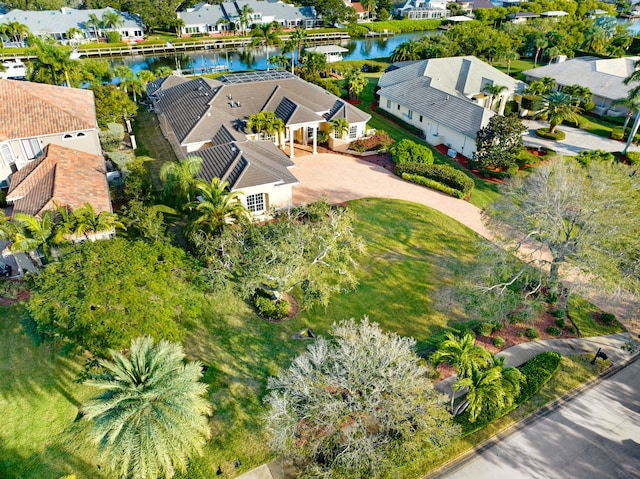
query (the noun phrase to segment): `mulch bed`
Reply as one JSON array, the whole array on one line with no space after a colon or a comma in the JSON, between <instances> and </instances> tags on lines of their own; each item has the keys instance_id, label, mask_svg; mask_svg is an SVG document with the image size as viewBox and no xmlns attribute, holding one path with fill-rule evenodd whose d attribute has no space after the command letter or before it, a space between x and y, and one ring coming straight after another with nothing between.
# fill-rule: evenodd
<instances>
[{"instance_id":1,"label":"mulch bed","mask_svg":"<svg viewBox=\"0 0 640 479\"><path fill-rule=\"evenodd\" d=\"M394 164L389 154L379 155L374 155L362 157L359 158L368 162L382 167L395 174L394 168Z\"/></svg>"},{"instance_id":2,"label":"mulch bed","mask_svg":"<svg viewBox=\"0 0 640 479\"><path fill-rule=\"evenodd\" d=\"M486 178L482 175L478 169L473 169L473 170L469 168L469 158L459 153L458 153L455 158L451 158L455 161L465 169L471 173L478 178L489 182L498 183L504 183L504 180L499 178ZM434 146L434 148L441 153L446 156L448 156L449 147L444 144Z\"/></svg>"}]
</instances>

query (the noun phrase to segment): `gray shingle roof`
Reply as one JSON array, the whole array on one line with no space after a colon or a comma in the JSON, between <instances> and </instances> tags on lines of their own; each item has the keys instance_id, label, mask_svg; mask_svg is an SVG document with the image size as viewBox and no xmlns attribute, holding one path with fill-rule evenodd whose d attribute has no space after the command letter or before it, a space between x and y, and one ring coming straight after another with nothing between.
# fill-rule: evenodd
<instances>
[{"instance_id":1,"label":"gray shingle roof","mask_svg":"<svg viewBox=\"0 0 640 479\"><path fill-rule=\"evenodd\" d=\"M264 17L273 17L273 21L281 22L285 21L290 22L315 18L315 10L310 6L297 7L293 5L277 1L247 0L240 0L232 2L225 2L218 5L211 5L204 3L199 4L195 7L182 12L178 12L178 17L184 20L185 26L194 25L214 25L221 19L225 19L230 22L238 19L244 5L247 5L252 8L255 14L260 14Z\"/></svg>"},{"instance_id":2,"label":"gray shingle roof","mask_svg":"<svg viewBox=\"0 0 640 479\"><path fill-rule=\"evenodd\" d=\"M339 118L345 118L350 123L356 123L369 120L370 116L359 109L353 107L339 98L335 103L332 108L326 116L327 121L332 121Z\"/></svg>"},{"instance_id":3,"label":"gray shingle roof","mask_svg":"<svg viewBox=\"0 0 640 479\"><path fill-rule=\"evenodd\" d=\"M148 83L146 89L147 96L151 96L156 94L163 89L169 88L176 85L190 81L186 78L181 76L173 75L172 76L164 77L159 78Z\"/></svg>"},{"instance_id":4,"label":"gray shingle roof","mask_svg":"<svg viewBox=\"0 0 640 479\"><path fill-rule=\"evenodd\" d=\"M587 56L523 71L527 77L536 80L546 77L551 77L555 79L557 84L565 86L577 84L589 88L594 95L613 100L625 97L633 86L624 84L623 80L635 70L634 64L640 57L627 57L611 59L604 59Z\"/></svg>"},{"instance_id":5,"label":"gray shingle roof","mask_svg":"<svg viewBox=\"0 0 640 479\"><path fill-rule=\"evenodd\" d=\"M493 113L465 98L449 94L437 88L430 86L431 80L427 78L420 78L400 83L381 89L379 94L397 103L409 106L412 110L471 138L475 138L477 132L493 114Z\"/></svg>"},{"instance_id":6,"label":"gray shingle roof","mask_svg":"<svg viewBox=\"0 0 640 479\"><path fill-rule=\"evenodd\" d=\"M105 12L117 12L120 16L123 24L119 29L135 28L141 30L143 29L143 23L139 16L128 12L121 12L110 7L102 9L93 9L81 10L65 7L59 10L33 11L28 11L17 9L12 10L4 15L0 16L0 23L5 23L15 21L25 24L33 34L60 33L64 33L74 26L83 30L92 30L86 24L91 14L95 14L100 20Z\"/></svg>"}]
</instances>

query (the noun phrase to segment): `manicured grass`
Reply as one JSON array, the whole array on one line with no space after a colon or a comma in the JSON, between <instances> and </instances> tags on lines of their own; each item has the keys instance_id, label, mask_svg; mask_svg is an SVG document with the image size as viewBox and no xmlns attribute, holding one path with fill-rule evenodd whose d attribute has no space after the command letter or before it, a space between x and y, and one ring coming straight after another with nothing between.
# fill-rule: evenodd
<instances>
[{"instance_id":1,"label":"manicured grass","mask_svg":"<svg viewBox=\"0 0 640 479\"><path fill-rule=\"evenodd\" d=\"M424 460L416 466L406 470L403 476L407 478L418 477L442 465L463 453L479 445L493 436L504 430L530 415L539 409L557 399L606 370L612 364L608 361L599 361L594 365L589 364L593 355L579 355L563 357L558 371L554 377L535 395L528 401L510 413L484 428L476 432L457 440L443 454L435 454L425 451Z\"/></svg>"},{"instance_id":2,"label":"manicured grass","mask_svg":"<svg viewBox=\"0 0 640 479\"><path fill-rule=\"evenodd\" d=\"M150 160L145 163L150 173L153 185L156 189L160 189L160 184L159 175L160 169L165 162L178 160L170 144L164 137L155 114L142 110L137 114L133 125L134 133L136 137L138 147L136 151L138 156L148 156Z\"/></svg>"},{"instance_id":3,"label":"manicured grass","mask_svg":"<svg viewBox=\"0 0 640 479\"><path fill-rule=\"evenodd\" d=\"M517 60L512 60L510 68L509 75L520 80L525 80L524 75L521 74L522 71L534 68L534 63L533 59L521 59ZM497 69L507 74L508 66L505 60L504 62L494 62L492 65ZM542 62L538 62L538 66L543 66Z\"/></svg>"},{"instance_id":4,"label":"manicured grass","mask_svg":"<svg viewBox=\"0 0 640 479\"><path fill-rule=\"evenodd\" d=\"M367 125L373 128L387 131L396 141L407 138L428 146L433 150L435 164L436 163L449 165L466 172L475 182L475 187L469 202L481 208L491 203L497 199L499 195L498 189L496 184L482 180L469 173L456 162L450 158L431 147L430 145L400 126L393 123L384 117L372 111L371 106L375 99L374 91L378 81L382 73L364 74L368 81L368 85L361 95L362 103L358 107L373 116Z\"/></svg>"},{"instance_id":5,"label":"manicured grass","mask_svg":"<svg viewBox=\"0 0 640 479\"><path fill-rule=\"evenodd\" d=\"M594 315L602 314L602 310L584 298L572 294L569 297L567 307L568 315L575 325L579 332L581 337L585 337L598 336L612 334L626 331L625 327L619 322L616 319L613 324L609 325L604 324L595 320Z\"/></svg>"},{"instance_id":6,"label":"manicured grass","mask_svg":"<svg viewBox=\"0 0 640 479\"><path fill-rule=\"evenodd\" d=\"M0 411L2 425L0 432L0 477L8 479L57 479L66 474L76 473L79 478L104 478L94 464L96 453L87 438L89 424L82 421L74 422L80 405L97 392L73 381L82 366L78 361L58 355L55 345L48 343L36 347L29 337L23 334L20 322L24 315L23 306L14 306L0 308Z\"/></svg>"}]
</instances>

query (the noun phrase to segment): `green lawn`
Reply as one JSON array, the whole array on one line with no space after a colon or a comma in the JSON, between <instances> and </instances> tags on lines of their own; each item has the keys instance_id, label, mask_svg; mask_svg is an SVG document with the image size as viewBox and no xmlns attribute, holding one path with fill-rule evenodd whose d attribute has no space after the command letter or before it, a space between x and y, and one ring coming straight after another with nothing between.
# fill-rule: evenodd
<instances>
[{"instance_id":1,"label":"green lawn","mask_svg":"<svg viewBox=\"0 0 640 479\"><path fill-rule=\"evenodd\" d=\"M160 188L159 172L161 167L165 162L178 160L170 144L164 137L155 114L141 110L136 116L133 125L134 133L136 137L138 147L136 153L140 156L150 157L148 162L145 163L150 173L153 185L156 189Z\"/></svg>"},{"instance_id":2,"label":"green lawn","mask_svg":"<svg viewBox=\"0 0 640 479\"><path fill-rule=\"evenodd\" d=\"M584 298L572 294L569 298L567 306L568 315L575 325L579 332L581 337L586 337L606 335L616 333L625 332L626 328L616 320L610 326L595 320L594 315L598 315L603 311Z\"/></svg>"},{"instance_id":3,"label":"green lawn","mask_svg":"<svg viewBox=\"0 0 640 479\"><path fill-rule=\"evenodd\" d=\"M387 131L396 141L407 138L428 146L432 149L434 155L435 163L446 164L466 172L475 182L475 188L469 200L469 202L481 208L493 202L499 195L496 184L482 180L464 170L458 163L434 149L430 145L400 126L393 123L386 118L371 111L371 105L375 99L374 92L378 80L383 73L364 74L369 83L361 95L362 102L358 107L373 116L367 125L373 128Z\"/></svg>"},{"instance_id":4,"label":"green lawn","mask_svg":"<svg viewBox=\"0 0 640 479\"><path fill-rule=\"evenodd\" d=\"M522 71L534 68L534 63L533 59L521 59L517 60L513 60L510 66L509 75L513 77L524 81L524 75L521 74ZM508 67L507 62L506 61L502 62L496 62L492 63L493 66L502 72L507 73ZM544 66L544 64L538 61L538 66Z\"/></svg>"}]
</instances>

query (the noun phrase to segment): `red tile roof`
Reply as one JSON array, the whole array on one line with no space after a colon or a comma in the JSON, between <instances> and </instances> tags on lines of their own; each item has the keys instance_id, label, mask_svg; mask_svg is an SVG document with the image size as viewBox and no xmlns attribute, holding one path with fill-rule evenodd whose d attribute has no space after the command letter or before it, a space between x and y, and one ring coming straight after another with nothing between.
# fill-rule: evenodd
<instances>
[{"instance_id":1,"label":"red tile roof","mask_svg":"<svg viewBox=\"0 0 640 479\"><path fill-rule=\"evenodd\" d=\"M367 12L367 11L360 2L352 2L351 5L357 13L363 13Z\"/></svg>"},{"instance_id":2,"label":"red tile roof","mask_svg":"<svg viewBox=\"0 0 640 479\"><path fill-rule=\"evenodd\" d=\"M51 143L43 151L42 155L14 174L11 178L7 200L14 203L13 215L19 212L36 215L47 209L54 209L54 203L76 209L89 202L98 213L102 211L112 211L106 175L104 157L56 145Z\"/></svg>"},{"instance_id":3,"label":"red tile roof","mask_svg":"<svg viewBox=\"0 0 640 479\"><path fill-rule=\"evenodd\" d=\"M10 139L34 137L45 135L98 128L95 110L94 96L91 90L71 88L21 81L0 79L0 142Z\"/></svg>"}]
</instances>

